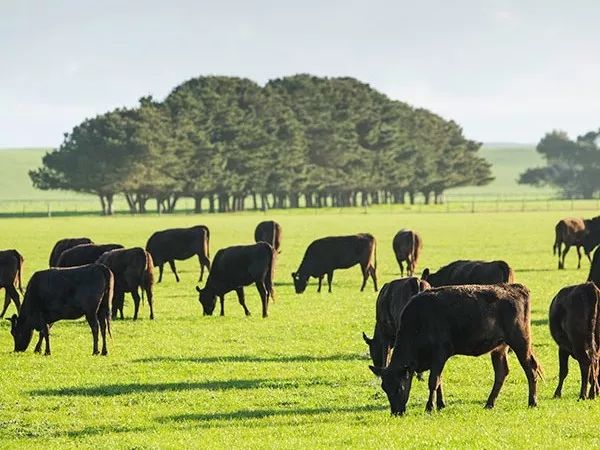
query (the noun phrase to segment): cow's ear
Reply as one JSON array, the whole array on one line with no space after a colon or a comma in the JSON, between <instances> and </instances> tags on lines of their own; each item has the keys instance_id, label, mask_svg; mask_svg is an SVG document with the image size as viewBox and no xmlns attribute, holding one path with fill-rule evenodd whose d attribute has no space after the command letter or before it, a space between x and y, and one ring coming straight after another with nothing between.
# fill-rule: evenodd
<instances>
[{"instance_id":1,"label":"cow's ear","mask_svg":"<svg viewBox=\"0 0 600 450\"><path fill-rule=\"evenodd\" d=\"M369 365L370 370L378 377L381 377L383 369L384 368L378 367L374 367L376 366Z\"/></svg>"},{"instance_id":2,"label":"cow's ear","mask_svg":"<svg viewBox=\"0 0 600 450\"><path fill-rule=\"evenodd\" d=\"M364 332L362 333L363 339L366 343L367 345L371 345L372 341L372 339L368 338L368 337Z\"/></svg>"},{"instance_id":3,"label":"cow's ear","mask_svg":"<svg viewBox=\"0 0 600 450\"><path fill-rule=\"evenodd\" d=\"M425 291L426 290L431 289L431 285L426 281L424 280L420 280L419 285L419 292Z\"/></svg>"},{"instance_id":4,"label":"cow's ear","mask_svg":"<svg viewBox=\"0 0 600 450\"><path fill-rule=\"evenodd\" d=\"M195 288L199 294L200 292L201 294L201 289L197 286Z\"/></svg>"},{"instance_id":5,"label":"cow's ear","mask_svg":"<svg viewBox=\"0 0 600 450\"><path fill-rule=\"evenodd\" d=\"M298 274L296 272L292 272L291 274L292 278L296 278L296 274Z\"/></svg>"},{"instance_id":6,"label":"cow's ear","mask_svg":"<svg viewBox=\"0 0 600 450\"><path fill-rule=\"evenodd\" d=\"M17 319L18 318L16 314L14 314L8 319L11 323L11 329L14 329L16 327Z\"/></svg>"},{"instance_id":7,"label":"cow's ear","mask_svg":"<svg viewBox=\"0 0 600 450\"><path fill-rule=\"evenodd\" d=\"M423 280L427 280L430 274L430 272L429 268L425 268L421 277Z\"/></svg>"}]
</instances>

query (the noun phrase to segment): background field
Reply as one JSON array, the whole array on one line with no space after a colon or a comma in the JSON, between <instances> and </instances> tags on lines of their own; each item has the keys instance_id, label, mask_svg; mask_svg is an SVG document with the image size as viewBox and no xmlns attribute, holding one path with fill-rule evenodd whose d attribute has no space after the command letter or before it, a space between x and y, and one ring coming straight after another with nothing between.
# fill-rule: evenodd
<instances>
[{"instance_id":1,"label":"background field","mask_svg":"<svg viewBox=\"0 0 600 450\"><path fill-rule=\"evenodd\" d=\"M0 447L189 448L309 448L470 447L493 448L522 447L587 448L600 445L597 422L600 412L599 401L577 402L579 373L573 361L562 400L551 399L557 377L557 352L547 327L547 308L554 293L561 287L587 278L588 262L578 272L574 252L567 258L567 270L558 272L552 255L553 225L562 213L521 213L516 221L513 214L333 214L272 214L284 228L283 252L277 262L276 302L270 305L270 318L260 319L259 298L254 288L246 289L248 306L254 315L246 319L233 294L226 297L226 317L203 317L194 290L199 265L193 259L179 264L183 280L177 285L169 272L155 291L156 321L149 321L147 304L141 311L141 319L133 323L131 301L126 299L126 320L114 322L108 357L92 357L90 328L83 322L58 322L52 330L53 355L13 354L8 322L0 324L0 364L3 381L0 391ZM406 417L390 418L388 404L376 378L370 373L361 332L373 333L375 296L371 285L361 294L359 268L335 272L333 294L317 294L314 280L304 295L295 295L289 273L296 269L308 242L323 235L371 231L378 239L378 271L381 284L398 276L391 248L392 235L401 227L413 227L422 233L425 245L418 271L460 258L505 259L516 269L516 279L530 287L533 310L532 326L535 351L545 368L546 378L539 386L539 409L528 409L526 379L513 354L509 358L511 372L493 412L482 409L494 379L489 358L453 357L443 375L448 407L440 413L424 414L427 384L415 382ZM50 249L58 237L86 235L99 242L119 242L128 246L143 245L153 230L204 223L211 228L211 256L221 247L251 240L255 224L265 216L255 214L201 216L22 219L0 220L0 248L18 247L26 257L25 280L34 271L45 267Z\"/></svg>"}]
</instances>

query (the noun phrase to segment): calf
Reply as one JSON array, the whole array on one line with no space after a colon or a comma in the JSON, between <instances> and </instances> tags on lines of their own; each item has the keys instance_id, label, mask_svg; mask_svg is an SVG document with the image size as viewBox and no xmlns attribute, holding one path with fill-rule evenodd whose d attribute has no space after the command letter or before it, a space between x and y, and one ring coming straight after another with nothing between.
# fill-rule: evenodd
<instances>
[{"instance_id":1,"label":"calf","mask_svg":"<svg viewBox=\"0 0 600 450\"><path fill-rule=\"evenodd\" d=\"M282 235L282 229L281 225L274 221L263 221L258 224L255 230L254 236L255 238L255 242L266 242L272 245L275 250L279 253L281 253L280 250Z\"/></svg>"},{"instance_id":2,"label":"calf","mask_svg":"<svg viewBox=\"0 0 600 450\"><path fill-rule=\"evenodd\" d=\"M422 246L422 239L417 233L411 230L402 229L394 236L393 243L393 248L400 270L401 277L404 275L404 271L403 262L406 262L407 268L407 273L409 277L413 276Z\"/></svg>"},{"instance_id":3,"label":"calf","mask_svg":"<svg viewBox=\"0 0 600 450\"><path fill-rule=\"evenodd\" d=\"M427 290L411 298L401 316L390 363L386 368L369 366L375 374L382 377L382 388L388 396L392 414L404 414L409 396L413 374L429 370L429 397L426 407L427 412L433 411L435 401L438 410L445 406L442 393L441 374L447 360L454 355L478 356L490 351L495 374L494 384L485 408L492 408L508 372L507 353L508 346L514 351L527 377L529 386L529 406L536 406L536 378L541 375L541 367L532 352L530 329L530 305L528 288L519 284L501 284L491 286L484 285L452 286Z\"/></svg>"},{"instance_id":4,"label":"calf","mask_svg":"<svg viewBox=\"0 0 600 450\"><path fill-rule=\"evenodd\" d=\"M98 330L102 335L102 354L107 355L106 338L106 331L110 332L110 313L113 290L113 275L106 266L99 264L91 264L73 268L52 268L34 273L28 284L19 316L13 315L10 319L15 352L25 351L30 344L34 329L40 332L35 352L41 352L42 339L45 339L45 354L50 355L49 329L55 321L66 319L78 319L84 315L92 331L93 339L93 355L98 354Z\"/></svg>"},{"instance_id":5,"label":"calf","mask_svg":"<svg viewBox=\"0 0 600 450\"><path fill-rule=\"evenodd\" d=\"M168 229L154 233L149 239L146 245L146 250L151 254L154 264L159 267L159 284L162 280L164 263L167 262L175 276L177 282L180 281L175 264L175 260L184 260L197 255L200 265L200 272L199 281L202 281L205 267L210 271L211 265L209 258L209 240L210 234L208 228L203 225L200 225L189 228Z\"/></svg>"},{"instance_id":6,"label":"calf","mask_svg":"<svg viewBox=\"0 0 600 450\"><path fill-rule=\"evenodd\" d=\"M592 262L588 278L588 281L594 282L600 288L600 248L594 252L594 256Z\"/></svg>"},{"instance_id":7,"label":"calf","mask_svg":"<svg viewBox=\"0 0 600 450\"><path fill-rule=\"evenodd\" d=\"M63 251L67 250L81 244L91 244L93 243L91 239L85 237L83 238L68 238L60 240L55 244L51 252L49 259L49 267L56 267L59 258Z\"/></svg>"},{"instance_id":8,"label":"calf","mask_svg":"<svg viewBox=\"0 0 600 450\"><path fill-rule=\"evenodd\" d=\"M234 246L219 250L215 256L205 287L202 289L195 287L199 294L199 301L202 306L204 315L212 315L216 304L216 298L219 297L221 306L220 315L224 316L224 295L228 292L235 290L240 304L244 310L246 316L250 316L250 312L246 306L243 287L255 283L262 302L262 314L263 318L267 317L269 296L274 299L273 284L273 275L276 252L271 245L265 242L260 242L252 245Z\"/></svg>"},{"instance_id":9,"label":"calf","mask_svg":"<svg viewBox=\"0 0 600 450\"><path fill-rule=\"evenodd\" d=\"M422 279L427 281L430 285L434 287L471 284L485 284L512 283L514 280L514 273L508 264L503 260L488 262L480 261L460 260L451 263L441 268L435 273L431 273L427 267L422 274Z\"/></svg>"},{"instance_id":10,"label":"calf","mask_svg":"<svg viewBox=\"0 0 600 450\"><path fill-rule=\"evenodd\" d=\"M62 252L57 262L56 267L74 267L93 263L104 253L111 250L123 248L123 246L119 244L81 244Z\"/></svg>"},{"instance_id":11,"label":"calf","mask_svg":"<svg viewBox=\"0 0 600 450\"><path fill-rule=\"evenodd\" d=\"M568 372L568 361L569 355L579 362L581 374L581 385L579 399L587 399L587 386L589 382L589 398L595 398L600 392L600 388L598 384L600 348L600 292L593 282L562 288L552 301L549 310L549 324L551 334L558 346L559 368L559 382L554 394L555 399L561 397L563 384Z\"/></svg>"},{"instance_id":12,"label":"calf","mask_svg":"<svg viewBox=\"0 0 600 450\"><path fill-rule=\"evenodd\" d=\"M362 233L358 235L327 237L313 241L307 248L299 268L292 275L296 293L304 293L310 276L318 278L318 293L321 289L323 276L327 275L328 290L330 293L334 269L346 269L360 263L363 279L361 290L363 292L369 276L373 279L374 291L377 291L376 262L376 239L370 234Z\"/></svg>"},{"instance_id":13,"label":"calf","mask_svg":"<svg viewBox=\"0 0 600 450\"><path fill-rule=\"evenodd\" d=\"M18 283L19 292L23 293L21 280L22 274L23 256L16 250L13 249L9 250L0 251L0 289L5 288L5 299L4 306L0 315L1 319L5 314L12 299L18 312L20 309L20 298L19 293L15 287Z\"/></svg>"},{"instance_id":14,"label":"calf","mask_svg":"<svg viewBox=\"0 0 600 450\"><path fill-rule=\"evenodd\" d=\"M391 349L393 345L402 312L412 296L430 288L428 283L417 278L412 277L410 278L398 279L385 284L380 291L376 303L376 322L373 334L373 338L369 338L363 331L363 338L369 347L369 352L374 366L379 367L383 367L387 366Z\"/></svg>"},{"instance_id":15,"label":"calf","mask_svg":"<svg viewBox=\"0 0 600 450\"><path fill-rule=\"evenodd\" d=\"M135 248L121 249L112 250L103 254L98 258L97 262L106 266L111 270L114 276L114 289L112 315L113 320L117 317L117 311L120 312L121 320L123 318L124 294L130 292L134 302L134 314L133 319L137 321L140 303L140 296L137 289L141 287L142 300L145 292L147 297L150 310L150 319L154 319L153 304L153 263L151 255L139 246Z\"/></svg>"}]
</instances>

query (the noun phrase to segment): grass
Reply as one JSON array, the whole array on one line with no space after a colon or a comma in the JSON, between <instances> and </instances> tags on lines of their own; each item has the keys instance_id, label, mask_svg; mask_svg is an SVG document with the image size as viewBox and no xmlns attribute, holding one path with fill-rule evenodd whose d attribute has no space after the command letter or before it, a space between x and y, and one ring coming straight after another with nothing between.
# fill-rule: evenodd
<instances>
[{"instance_id":1,"label":"grass","mask_svg":"<svg viewBox=\"0 0 600 450\"><path fill-rule=\"evenodd\" d=\"M596 421L600 414L599 401L577 402L579 374L572 360L562 400L551 399L557 377L557 350L548 332L547 311L550 300L561 287L585 280L589 264L585 260L582 270L576 270L574 251L567 259L567 270L558 272L551 252L554 222L564 214L547 212L515 214L322 214L273 214L283 227L284 241L276 272L276 302L270 305L270 318L261 319L258 294L252 286L246 289L247 304L254 316L246 318L233 293L226 296L225 317L203 317L194 289L199 267L194 259L178 263L182 279L178 285L167 268L165 281L155 288L156 320L149 321L147 305L141 309L141 319L133 323L131 299L126 301L126 320L114 322L108 357L92 357L90 329L84 321L59 321L52 329L52 356L44 357L31 353L13 354L8 321L0 323L0 364L3 382L0 391L0 447L34 448L257 448L522 447L584 448L600 445ZM425 245L418 272L461 258L506 259L516 271L517 280L531 288L533 309L532 326L535 351L545 368L546 380L539 385L539 408L528 409L526 379L513 354L509 356L511 372L493 411L482 409L494 379L489 357L453 357L445 368L444 379L448 408L441 412L425 415L426 383L415 382L406 417L390 418L387 400L369 369L361 331L373 332L375 295L370 284L364 293L359 293L360 279L358 267L335 272L333 294L317 294L314 280L303 295L294 294L290 274L296 268L309 241L325 235L370 231L378 238L378 273L381 284L398 276L390 239L400 227L412 227L422 233ZM86 235L98 242L119 242L128 246L143 245L150 234L157 229L203 223L211 228L211 254L221 247L252 240L254 225L265 217L257 214L203 216L22 219L1 219L0 248L18 247L25 256L25 279L44 266L53 243L60 237Z\"/></svg>"}]
</instances>

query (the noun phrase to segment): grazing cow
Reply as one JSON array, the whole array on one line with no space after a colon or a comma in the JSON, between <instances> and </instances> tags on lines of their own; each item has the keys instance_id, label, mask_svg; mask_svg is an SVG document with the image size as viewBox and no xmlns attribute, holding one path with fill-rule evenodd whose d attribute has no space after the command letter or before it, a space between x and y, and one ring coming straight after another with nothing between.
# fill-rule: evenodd
<instances>
[{"instance_id":1,"label":"grazing cow","mask_svg":"<svg viewBox=\"0 0 600 450\"><path fill-rule=\"evenodd\" d=\"M590 259L590 254L596 247L600 245L600 215L591 219L585 221L586 225L586 233L583 240L583 247L587 257Z\"/></svg>"},{"instance_id":2,"label":"grazing cow","mask_svg":"<svg viewBox=\"0 0 600 450\"><path fill-rule=\"evenodd\" d=\"M124 248L119 244L81 244L62 252L57 262L56 267L74 267L94 263L104 253L111 250Z\"/></svg>"},{"instance_id":3,"label":"grazing cow","mask_svg":"<svg viewBox=\"0 0 600 450\"><path fill-rule=\"evenodd\" d=\"M404 275L404 270L403 263L405 260L407 267L407 273L409 277L413 277L418 260L420 252L422 248L422 240L418 233L411 230L402 229L394 236L393 243L393 248L400 270L401 277Z\"/></svg>"},{"instance_id":4,"label":"grazing cow","mask_svg":"<svg viewBox=\"0 0 600 450\"><path fill-rule=\"evenodd\" d=\"M0 315L1 319L5 314L12 299L18 312L20 309L20 295L15 287L18 282L18 287L22 295L23 292L21 279L22 275L23 256L16 250L13 249L9 250L0 251L0 289L5 288L5 300L3 309Z\"/></svg>"},{"instance_id":5,"label":"grazing cow","mask_svg":"<svg viewBox=\"0 0 600 450\"><path fill-rule=\"evenodd\" d=\"M59 240L54 246L51 252L49 260L49 267L56 267L59 258L63 251L67 250L81 244L91 244L93 243L91 239L85 237L83 238L68 238Z\"/></svg>"},{"instance_id":6,"label":"grazing cow","mask_svg":"<svg viewBox=\"0 0 600 450\"><path fill-rule=\"evenodd\" d=\"M360 263L363 276L363 282L360 290L363 291L369 276L373 279L375 293L377 292L376 261L376 240L371 234L363 233L357 235L326 237L313 241L307 248L299 268L292 275L296 293L304 293L310 276L318 278L318 292L321 292L322 278L327 275L328 290L330 293L334 269L346 269Z\"/></svg>"},{"instance_id":7,"label":"grazing cow","mask_svg":"<svg viewBox=\"0 0 600 450\"><path fill-rule=\"evenodd\" d=\"M514 280L514 274L511 268L506 262L501 260L489 262L465 260L459 260L451 263L441 268L435 273L431 273L427 267L422 274L422 279L426 281L433 287L472 284L485 284L512 283Z\"/></svg>"},{"instance_id":8,"label":"grazing cow","mask_svg":"<svg viewBox=\"0 0 600 450\"><path fill-rule=\"evenodd\" d=\"M142 296L142 300L145 292L147 297L150 310L150 319L154 319L153 304L153 269L154 267L151 255L141 247L112 250L103 254L98 258L97 262L106 266L111 270L114 276L114 288L112 314L114 320L117 316L117 312L120 312L121 320L123 318L124 294L130 292L134 302L134 314L133 319L137 321L140 303L140 296L137 288L141 288Z\"/></svg>"},{"instance_id":9,"label":"grazing cow","mask_svg":"<svg viewBox=\"0 0 600 450\"><path fill-rule=\"evenodd\" d=\"M185 260L197 254L201 268L200 271L199 281L202 281L205 267L210 271L211 265L209 258L209 240L210 234L208 228L203 225L200 225L189 228L168 229L154 233L149 239L146 245L146 250L151 254L154 264L159 267L159 284L162 280L164 263L167 262L175 276L177 282L180 281L175 264L175 260Z\"/></svg>"},{"instance_id":10,"label":"grazing cow","mask_svg":"<svg viewBox=\"0 0 600 450\"><path fill-rule=\"evenodd\" d=\"M557 223L555 227L555 241L553 245L553 253L555 256L558 252L558 269L564 269L565 258L571 246L575 246L578 257L578 270L581 266L581 250L586 232L587 220L580 218L564 218ZM586 251L586 255L589 260L589 252ZM561 248L564 243L564 249Z\"/></svg>"},{"instance_id":11,"label":"grazing cow","mask_svg":"<svg viewBox=\"0 0 600 450\"><path fill-rule=\"evenodd\" d=\"M418 293L430 288L428 283L412 276L411 278L397 279L385 284L380 291L376 303L376 323L372 338L368 338L363 331L363 338L369 347L369 352L374 366L379 367L383 367L387 366L391 349L393 345L397 330L400 323L400 317L410 298Z\"/></svg>"},{"instance_id":12,"label":"grazing cow","mask_svg":"<svg viewBox=\"0 0 600 450\"><path fill-rule=\"evenodd\" d=\"M274 221L263 221L258 224L255 230L254 236L255 238L255 242L266 242L272 245L275 250L279 253L281 253L280 249L282 236L282 229L281 225Z\"/></svg>"},{"instance_id":13,"label":"grazing cow","mask_svg":"<svg viewBox=\"0 0 600 450\"><path fill-rule=\"evenodd\" d=\"M558 353L559 361L559 381L554 394L555 399L561 397L563 384L568 372L568 361L569 355L579 362L581 374L581 385L579 399L587 399L587 385L590 384L589 397L594 399L600 392L600 388L598 384L600 349L600 291L593 282L578 285L565 287L559 291L552 301L549 310L549 323L551 335L559 347Z\"/></svg>"},{"instance_id":14,"label":"grazing cow","mask_svg":"<svg viewBox=\"0 0 600 450\"><path fill-rule=\"evenodd\" d=\"M597 249L594 253L594 255L591 266L589 275L587 280L594 282L600 288L600 249Z\"/></svg>"},{"instance_id":15,"label":"grazing cow","mask_svg":"<svg viewBox=\"0 0 600 450\"><path fill-rule=\"evenodd\" d=\"M83 266L70 268L51 268L34 273L28 284L19 316L13 315L10 319L15 352L25 351L30 344L34 330L40 331L39 339L34 351L39 354L43 338L45 342L45 354L50 356L49 330L53 323L65 319L73 320L85 316L93 334L93 355L98 354L98 330L102 333L102 355L107 355L106 338L106 331L110 332L110 313L113 290L113 275L106 266L99 264L91 264Z\"/></svg>"},{"instance_id":16,"label":"grazing cow","mask_svg":"<svg viewBox=\"0 0 600 450\"><path fill-rule=\"evenodd\" d=\"M267 317L269 296L274 299L273 281L275 258L276 253L271 245L265 242L260 242L252 245L234 246L219 250L216 254L206 283L203 289L195 287L199 294L199 301L202 306L204 315L212 315L215 307L217 297L219 297L221 306L220 315L224 316L224 295L229 292L235 290L240 304L244 310L246 316L250 316L250 312L246 306L243 287L255 283L262 302L262 314L263 318Z\"/></svg>"},{"instance_id":17,"label":"grazing cow","mask_svg":"<svg viewBox=\"0 0 600 450\"><path fill-rule=\"evenodd\" d=\"M508 346L514 351L528 379L529 391L529 406L536 406L536 378L542 374L541 367L532 352L530 329L530 302L528 288L519 284L490 285L449 286L427 290L413 297L402 313L390 363L386 368L370 366L373 373L382 377L382 388L388 396L392 414L404 414L409 396L413 374L429 370L429 397L426 407L426 412L432 412L435 403L439 410L445 406L442 393L441 374L447 360L454 355L478 356L490 352L495 374L494 384L485 407L492 408L508 372L507 355Z\"/></svg>"}]
</instances>

